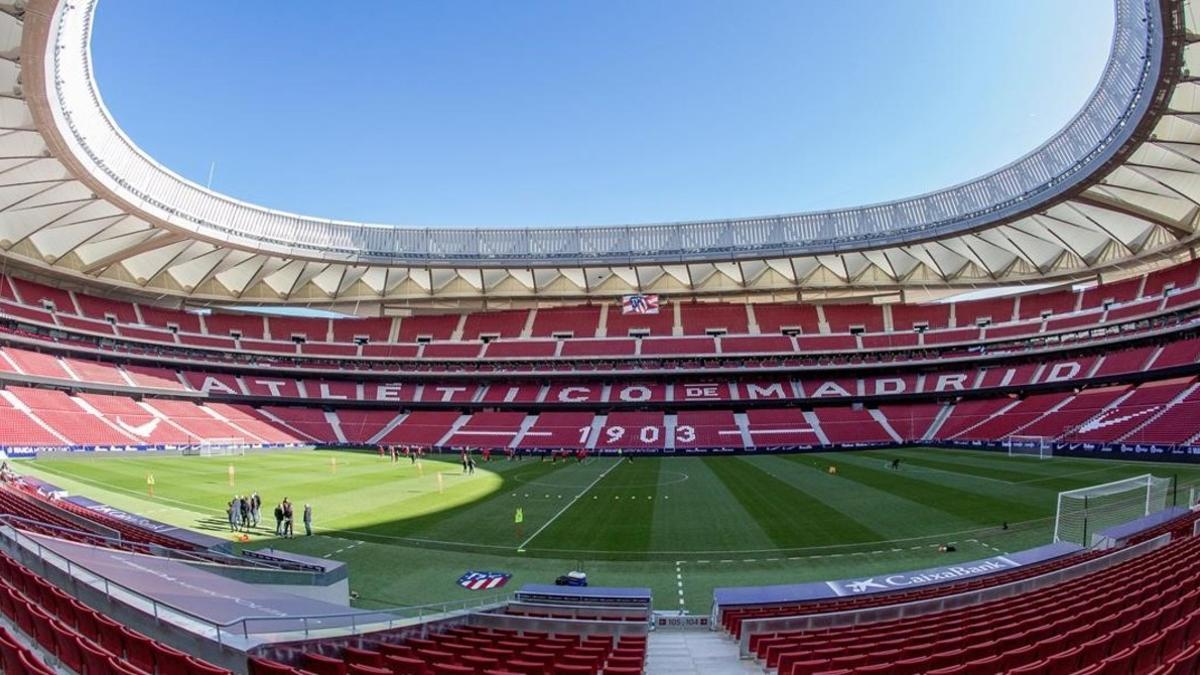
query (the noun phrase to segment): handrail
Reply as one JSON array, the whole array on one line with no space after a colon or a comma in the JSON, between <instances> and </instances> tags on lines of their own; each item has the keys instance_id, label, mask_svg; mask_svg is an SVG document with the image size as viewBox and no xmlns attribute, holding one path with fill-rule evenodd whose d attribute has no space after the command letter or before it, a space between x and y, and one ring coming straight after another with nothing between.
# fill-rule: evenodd
<instances>
[{"instance_id":1,"label":"handrail","mask_svg":"<svg viewBox=\"0 0 1200 675\"><path fill-rule=\"evenodd\" d=\"M11 514L0 514L0 524L7 524L15 529L26 530L49 530L68 538L71 537L85 539L90 545L100 545L122 550L131 546L140 546L154 551L155 555L191 563L208 564L223 564L244 569L257 569L303 571L310 571L312 568L301 563L293 563L285 561L274 563L207 550L201 551L178 548L156 543L134 542L119 537L111 537L96 532L66 528Z\"/></svg>"},{"instance_id":2,"label":"handrail","mask_svg":"<svg viewBox=\"0 0 1200 675\"><path fill-rule=\"evenodd\" d=\"M59 569L75 579L102 592L107 598L120 602L223 644L238 640L244 646L268 636L274 641L340 636L401 627L499 606L511 599L510 593L485 596L477 599L409 606L375 610L348 610L343 612L297 616L274 617L258 615L246 615L227 622L217 622L199 615L177 604L158 600L127 586L104 577L42 545L40 541L10 523L7 518L0 517L0 548L7 548L10 554L23 551L33 555L41 562Z\"/></svg>"}]
</instances>

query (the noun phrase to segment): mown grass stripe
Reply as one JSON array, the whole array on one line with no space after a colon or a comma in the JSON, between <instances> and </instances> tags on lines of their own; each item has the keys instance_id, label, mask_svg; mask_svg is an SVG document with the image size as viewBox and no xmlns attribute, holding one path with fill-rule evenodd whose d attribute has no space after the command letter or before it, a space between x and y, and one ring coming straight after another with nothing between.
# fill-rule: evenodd
<instances>
[{"instance_id":1,"label":"mown grass stripe","mask_svg":"<svg viewBox=\"0 0 1200 675\"><path fill-rule=\"evenodd\" d=\"M740 457L706 458L705 463L720 480L777 546L782 548L816 546L836 541L848 543L872 541L880 539L878 534L858 521L848 517L813 496L794 487ZM830 475L829 480L838 480Z\"/></svg>"},{"instance_id":2,"label":"mown grass stripe","mask_svg":"<svg viewBox=\"0 0 1200 675\"><path fill-rule=\"evenodd\" d=\"M881 539L909 538L928 534L928 522L944 523L945 531L963 530L974 526L975 522L961 517L941 504L932 504L895 492L892 483L878 487L859 482L848 485L845 481L831 480L827 472L828 462L815 458L811 464L798 456L794 459L777 456L753 458L760 468L817 498L846 516L863 524L877 533ZM853 480L854 467L848 468L849 474L844 474L840 464L838 478Z\"/></svg>"}]
</instances>

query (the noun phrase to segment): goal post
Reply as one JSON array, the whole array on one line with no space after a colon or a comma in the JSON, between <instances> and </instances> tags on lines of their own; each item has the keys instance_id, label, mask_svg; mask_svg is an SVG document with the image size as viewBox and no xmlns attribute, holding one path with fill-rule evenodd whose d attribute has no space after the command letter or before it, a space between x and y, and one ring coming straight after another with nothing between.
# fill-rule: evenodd
<instances>
[{"instance_id":1,"label":"goal post","mask_svg":"<svg viewBox=\"0 0 1200 675\"><path fill-rule=\"evenodd\" d=\"M1005 440L1005 446L1010 457L1017 456L1030 456L1042 459L1048 459L1053 457L1053 446L1047 437L1030 435L1010 435Z\"/></svg>"},{"instance_id":2,"label":"goal post","mask_svg":"<svg viewBox=\"0 0 1200 675\"><path fill-rule=\"evenodd\" d=\"M1140 476L1058 493L1053 542L1063 541L1090 547L1094 533L1162 511L1171 505L1173 479L1145 474Z\"/></svg>"},{"instance_id":3,"label":"goal post","mask_svg":"<svg viewBox=\"0 0 1200 675\"><path fill-rule=\"evenodd\" d=\"M183 449L181 454L185 455L206 457L219 456L244 455L247 445L246 439L242 437L222 437L220 438L196 438Z\"/></svg>"}]
</instances>

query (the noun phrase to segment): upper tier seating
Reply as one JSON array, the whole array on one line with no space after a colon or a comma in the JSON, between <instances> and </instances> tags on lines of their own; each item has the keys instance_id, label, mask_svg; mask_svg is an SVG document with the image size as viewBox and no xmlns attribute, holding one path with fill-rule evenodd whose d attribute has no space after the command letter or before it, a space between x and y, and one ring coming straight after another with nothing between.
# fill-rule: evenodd
<instances>
[{"instance_id":1,"label":"upper tier seating","mask_svg":"<svg viewBox=\"0 0 1200 675\"><path fill-rule=\"evenodd\" d=\"M459 323L461 317L454 315L415 315L401 319L398 337L398 342L413 342L419 339L444 340L450 339Z\"/></svg>"},{"instance_id":2,"label":"upper tier seating","mask_svg":"<svg viewBox=\"0 0 1200 675\"><path fill-rule=\"evenodd\" d=\"M598 329L600 320L602 307L598 305L587 305L583 306L554 308L538 308L530 333L533 338L561 335L569 335L574 339L594 337Z\"/></svg>"},{"instance_id":3,"label":"upper tier seating","mask_svg":"<svg viewBox=\"0 0 1200 675\"><path fill-rule=\"evenodd\" d=\"M333 341L351 343L357 338L365 338L373 342L388 342L393 324L393 319L389 317L374 317L376 318L342 319L332 321Z\"/></svg>"},{"instance_id":4,"label":"upper tier seating","mask_svg":"<svg viewBox=\"0 0 1200 675\"><path fill-rule=\"evenodd\" d=\"M493 338L517 338L521 336L529 316L529 310L513 310L509 311L479 312L468 314L463 326L462 340L473 340L485 336Z\"/></svg>"},{"instance_id":5,"label":"upper tier seating","mask_svg":"<svg viewBox=\"0 0 1200 675\"><path fill-rule=\"evenodd\" d=\"M1069 314L1075 311L1078 300L1077 295L1069 291L1055 291L1051 292L1020 296L1018 316L1019 319L1037 319L1053 315L1057 316Z\"/></svg>"},{"instance_id":6,"label":"upper tier seating","mask_svg":"<svg viewBox=\"0 0 1200 675\"><path fill-rule=\"evenodd\" d=\"M633 333L641 332L648 335L657 336L669 336L673 334L674 328L674 317L673 306L668 304L661 307L659 314L623 314L619 304L608 306L605 325L607 337L626 337Z\"/></svg>"},{"instance_id":7,"label":"upper tier seating","mask_svg":"<svg viewBox=\"0 0 1200 675\"><path fill-rule=\"evenodd\" d=\"M202 317L208 333L219 336L226 336L237 335L243 338L249 338L261 340L264 338L267 317L255 315L241 315L215 312Z\"/></svg>"},{"instance_id":8,"label":"upper tier seating","mask_svg":"<svg viewBox=\"0 0 1200 675\"><path fill-rule=\"evenodd\" d=\"M322 342L327 341L330 330L331 321L326 319L295 317L274 317L266 317L271 339L278 341L290 342L294 337L300 337L308 341Z\"/></svg>"},{"instance_id":9,"label":"upper tier seating","mask_svg":"<svg viewBox=\"0 0 1200 675\"><path fill-rule=\"evenodd\" d=\"M847 333L855 330L869 332L882 332L884 328L883 312L881 306L865 304L850 304L844 305L828 304L821 307L827 324L832 332Z\"/></svg>"},{"instance_id":10,"label":"upper tier seating","mask_svg":"<svg viewBox=\"0 0 1200 675\"><path fill-rule=\"evenodd\" d=\"M819 333L819 320L815 306L806 304L754 304L751 308L755 316L760 334L778 334L784 331L796 331L806 334Z\"/></svg>"},{"instance_id":11,"label":"upper tier seating","mask_svg":"<svg viewBox=\"0 0 1200 675\"><path fill-rule=\"evenodd\" d=\"M686 335L707 335L712 330L723 331L728 334L748 334L748 319L745 304L707 303L688 302L679 304L682 332Z\"/></svg>"},{"instance_id":12,"label":"upper tier seating","mask_svg":"<svg viewBox=\"0 0 1200 675\"><path fill-rule=\"evenodd\" d=\"M221 358L219 352L245 352L330 359L410 359L443 360L579 358L661 357L727 353L731 354L916 349L922 346L1031 338L1050 332L1085 331L1090 328L1200 306L1200 289L1196 285L1200 262L1189 262L1125 280L1101 284L1082 291L1057 290L982 300L927 304L849 304L664 302L658 315L623 314L619 302L567 307L504 310L442 315L418 315L400 318L320 319L212 312L205 315L68 292L28 281L0 276L0 313L70 331L121 338L120 344L102 346L112 351L144 349L144 341L213 352L200 358ZM728 347L709 342L665 342L639 344L625 339L632 334L662 338L681 335L701 335L709 331L725 331ZM799 340L739 341L732 337L778 336L781 332L800 332ZM479 338L504 338L505 342L483 351L477 348ZM551 336L565 340L561 346L544 341ZM417 340L443 343L419 347ZM991 323L983 334L973 327ZM530 338L544 338L540 343L526 345ZM302 345L293 344L292 337L304 337ZM618 340L594 340L598 335ZM867 331L859 338L849 332Z\"/></svg>"}]
</instances>

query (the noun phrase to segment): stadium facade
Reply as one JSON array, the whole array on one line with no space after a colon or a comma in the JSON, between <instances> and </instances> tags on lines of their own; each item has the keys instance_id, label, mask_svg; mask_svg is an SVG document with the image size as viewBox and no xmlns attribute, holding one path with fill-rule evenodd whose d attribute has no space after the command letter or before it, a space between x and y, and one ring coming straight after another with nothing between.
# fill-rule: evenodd
<instances>
[{"instance_id":1,"label":"stadium facade","mask_svg":"<svg viewBox=\"0 0 1200 675\"><path fill-rule=\"evenodd\" d=\"M0 630L0 672L105 675L253 675L793 673L1153 673L1200 673L1200 508L1200 304L1200 86L1191 75L1200 25L1190 3L1118 0L1111 58L1089 102L1065 128L1031 154L978 180L910 199L841 211L704 222L561 229L428 229L317 220L238 202L181 179L137 149L106 111L92 74L89 47L96 0L0 0ZM273 524L242 495L260 484L269 499L317 497L317 536L290 539L292 502L282 499ZM335 319L236 312L246 304L352 307L361 317ZM1001 297L918 303L963 287L1051 285ZM605 587L572 588L583 566Z\"/></svg>"}]
</instances>

